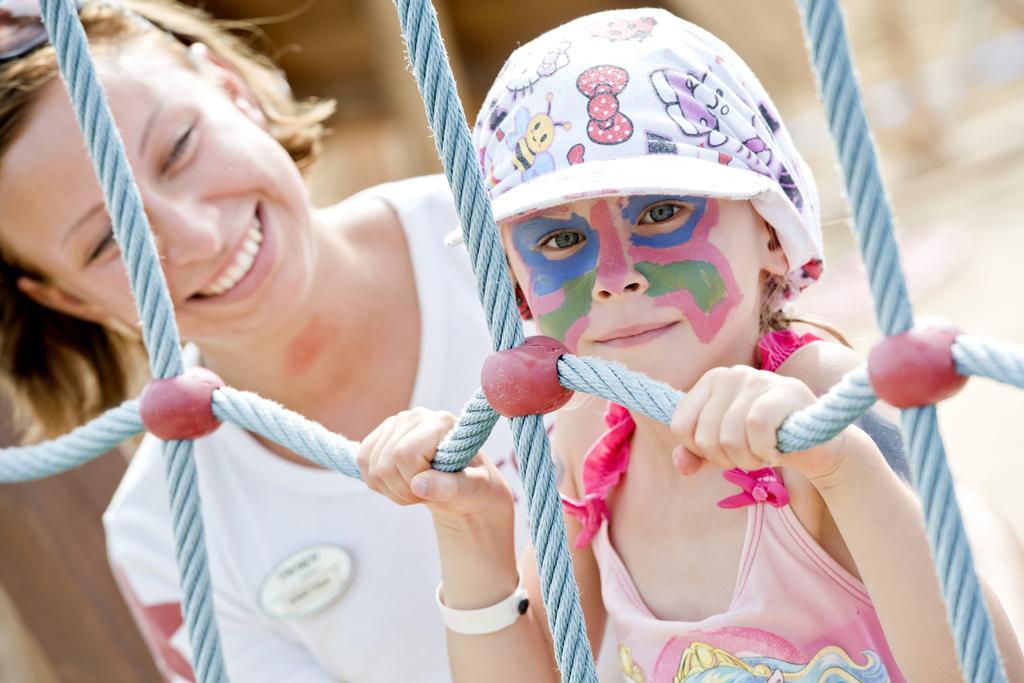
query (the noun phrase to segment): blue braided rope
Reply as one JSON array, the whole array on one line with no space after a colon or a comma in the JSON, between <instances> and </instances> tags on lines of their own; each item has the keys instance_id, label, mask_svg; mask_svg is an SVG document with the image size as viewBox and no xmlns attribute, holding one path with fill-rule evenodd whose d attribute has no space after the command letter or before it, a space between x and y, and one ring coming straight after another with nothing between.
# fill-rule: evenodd
<instances>
[{"instance_id":1,"label":"blue braided rope","mask_svg":"<svg viewBox=\"0 0 1024 683\"><path fill-rule=\"evenodd\" d=\"M837 0L800 0L801 16L815 66L817 80L839 156L873 296L880 328L887 336L903 332L912 325L912 312L893 234L891 211L883 188L874 144L870 134ZM971 553L956 504L951 477L935 421L935 406L903 410L902 421L912 478L921 498L928 536L957 649L957 655L964 677L976 683L1006 680L992 634L991 620L982 597Z\"/></svg>"},{"instance_id":2,"label":"blue braided rope","mask_svg":"<svg viewBox=\"0 0 1024 683\"><path fill-rule=\"evenodd\" d=\"M134 181L124 148L88 49L87 39L71 0L42 0L40 4L43 19L56 53L61 74L73 103L77 119L89 149L113 225L114 236L120 246L142 323L143 339L149 354L153 376L163 378L179 375L182 370L179 338L170 297L138 189ZM167 478L172 492L171 507L179 570L183 591L183 611L193 650L194 672L201 683L224 680L225 676L217 631L214 623L196 473L190 443L169 442L164 449Z\"/></svg>"},{"instance_id":3,"label":"blue braided rope","mask_svg":"<svg viewBox=\"0 0 1024 683\"><path fill-rule=\"evenodd\" d=\"M452 472L464 469L484 444L500 417L486 400L482 392L478 391L464 407L455 427L445 438L439 446L432 464L433 468L441 471Z\"/></svg>"},{"instance_id":4,"label":"blue braided rope","mask_svg":"<svg viewBox=\"0 0 1024 683\"><path fill-rule=\"evenodd\" d=\"M958 373L965 376L983 376L1013 385L1024 390L1024 350L1007 343L969 335L959 335L952 348L953 357Z\"/></svg>"},{"instance_id":5,"label":"blue braided rope","mask_svg":"<svg viewBox=\"0 0 1024 683\"><path fill-rule=\"evenodd\" d=\"M361 479L361 474L355 460L359 444L330 431L323 426L258 395L223 386L213 393L213 413L219 420L231 422L251 432L257 433L325 468L339 471L353 478Z\"/></svg>"},{"instance_id":6,"label":"blue braided rope","mask_svg":"<svg viewBox=\"0 0 1024 683\"><path fill-rule=\"evenodd\" d=\"M560 381L565 387L602 397L668 425L677 405L684 394L666 384L652 380L617 363L592 358L564 355L559 359L558 366ZM778 447L781 452L799 452L829 440L868 411L878 399L868 382L866 368L861 367L851 371L814 404L789 416L778 430Z\"/></svg>"},{"instance_id":7,"label":"blue braided rope","mask_svg":"<svg viewBox=\"0 0 1024 683\"><path fill-rule=\"evenodd\" d=\"M5 448L0 453L0 483L21 482L34 480L61 473L86 463L115 448L125 439L138 434L144 430L138 411L137 401L131 400L107 411L99 417L54 440L38 445Z\"/></svg>"},{"instance_id":8,"label":"blue braided rope","mask_svg":"<svg viewBox=\"0 0 1024 683\"><path fill-rule=\"evenodd\" d=\"M505 261L462 107L457 93L433 7L428 0L395 0L412 68L417 81L462 224L464 238L478 282L479 293L495 350L506 349L521 343L524 338ZM531 536L535 549L556 659L565 681L598 681L586 632L566 538L555 472L550 456L546 432L539 416L512 419L512 430L528 505Z\"/></svg>"}]
</instances>

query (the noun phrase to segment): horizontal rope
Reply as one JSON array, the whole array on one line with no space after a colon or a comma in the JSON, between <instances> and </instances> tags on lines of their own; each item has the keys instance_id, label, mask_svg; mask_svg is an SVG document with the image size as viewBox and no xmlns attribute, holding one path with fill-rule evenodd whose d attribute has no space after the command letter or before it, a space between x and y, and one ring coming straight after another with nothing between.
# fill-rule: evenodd
<instances>
[{"instance_id":1,"label":"horizontal rope","mask_svg":"<svg viewBox=\"0 0 1024 683\"><path fill-rule=\"evenodd\" d=\"M261 435L320 466L361 478L354 460L360 444L254 393L223 387L213 393L213 414L220 420ZM145 431L138 413L138 400L129 400L60 438L35 445L0 450L0 483L28 481L67 471L111 450L126 439ZM684 393L612 361L566 354L558 360L559 380L564 387L610 400L667 425ZM813 405L790 416L779 429L779 451L788 452L804 450L831 439L865 413L878 400L867 379L866 367L862 366L851 371ZM976 336L960 335L952 347L959 374L982 376L1024 388L1024 350L1014 345ZM435 469L449 472L460 471L480 451L500 417L479 391L464 407L455 427L443 440L434 461Z\"/></svg>"},{"instance_id":2,"label":"horizontal rope","mask_svg":"<svg viewBox=\"0 0 1024 683\"><path fill-rule=\"evenodd\" d=\"M640 373L631 371L620 364L592 358L564 355L558 361L559 378L564 387L605 398L665 424L670 424L673 413L683 394L668 385L651 379ZM829 440L868 411L877 399L867 380L866 368L862 366L850 372L837 384L810 406L789 416L778 430L778 447L781 452L794 452L804 450Z\"/></svg>"},{"instance_id":3,"label":"horizontal rope","mask_svg":"<svg viewBox=\"0 0 1024 683\"><path fill-rule=\"evenodd\" d=\"M959 335L951 348L957 372L965 376L982 376L1022 388L1024 388L1024 349L1005 342L969 335Z\"/></svg>"},{"instance_id":4,"label":"horizontal rope","mask_svg":"<svg viewBox=\"0 0 1024 683\"><path fill-rule=\"evenodd\" d=\"M287 409L275 402L252 393L222 386L213 392L213 413L218 419L235 424L249 431L260 435L327 469L335 470L354 478L362 479L355 459L359 448L359 444L335 433L293 411Z\"/></svg>"},{"instance_id":5,"label":"horizontal rope","mask_svg":"<svg viewBox=\"0 0 1024 683\"><path fill-rule=\"evenodd\" d=\"M73 469L102 455L117 447L126 439L145 431L138 413L138 400L128 400L91 421L56 439L35 445L5 448L0 451L0 482L7 483L31 481L57 474Z\"/></svg>"}]
</instances>

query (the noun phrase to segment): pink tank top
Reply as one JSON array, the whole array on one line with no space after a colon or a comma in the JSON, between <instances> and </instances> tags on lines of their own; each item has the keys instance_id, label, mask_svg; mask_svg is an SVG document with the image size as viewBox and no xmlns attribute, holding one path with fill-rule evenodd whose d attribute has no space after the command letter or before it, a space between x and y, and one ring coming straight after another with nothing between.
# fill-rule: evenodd
<instances>
[{"instance_id":1,"label":"pink tank top","mask_svg":"<svg viewBox=\"0 0 1024 683\"><path fill-rule=\"evenodd\" d=\"M621 666L626 680L641 683L782 683L786 681L824 681L901 682L906 679L899 673L864 585L832 559L803 527L788 504L788 494L780 478L770 468L749 472L737 469L724 473L725 478L740 487L740 492L718 503L723 507L750 506L739 572L731 603L725 612L692 622L658 620L645 605L627 569L609 540L605 499L627 470L634 423L627 409L610 403L605 418L608 430L589 451L583 463L584 499L577 501L563 499L564 509L579 518L585 529L576 539L577 547L591 543L600 571L603 601L617 633ZM819 338L787 331L770 332L759 341L763 369L775 371L794 350Z\"/></svg>"}]
</instances>

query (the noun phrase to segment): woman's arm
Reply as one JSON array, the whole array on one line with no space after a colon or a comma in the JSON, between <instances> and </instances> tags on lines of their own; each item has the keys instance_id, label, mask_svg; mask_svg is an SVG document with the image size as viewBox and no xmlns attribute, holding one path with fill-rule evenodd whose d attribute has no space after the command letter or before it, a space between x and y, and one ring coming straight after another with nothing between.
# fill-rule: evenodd
<instances>
[{"instance_id":1,"label":"woman's arm","mask_svg":"<svg viewBox=\"0 0 1024 683\"><path fill-rule=\"evenodd\" d=\"M455 420L451 415L416 409L390 418L362 442L358 461L366 485L401 504L426 504L433 516L441 560L442 599L447 607L459 610L481 609L502 602L516 590L519 570L530 597L528 611L507 628L487 635L464 635L448 631L449 658L455 681L559 681L533 553L529 549L517 570L513 534L514 509L511 493L500 472L481 454L465 470L454 474L430 469L436 448ZM592 552L588 549L573 551L574 568L592 644L599 645L605 619L600 596L600 581ZM570 544L581 528L570 518L565 518ZM574 432L560 423L554 432L564 436ZM570 476L563 483L563 490L574 495ZM559 447L573 447L562 437Z\"/></svg>"},{"instance_id":2,"label":"woman's arm","mask_svg":"<svg viewBox=\"0 0 1024 683\"><path fill-rule=\"evenodd\" d=\"M494 681L550 681L554 683L560 680L541 592L541 583L536 568L536 558L530 545L518 565L531 600L527 612L508 628L488 635L463 635L448 631L448 650L454 680L458 682ZM476 609L497 603L512 593L517 583L516 567L512 557L511 523L489 528L475 525L478 520L465 519L454 522L437 520L437 531L442 566L443 596L446 605L458 609ZM573 550L573 565L580 594L592 651L598 652L604 628L605 618L596 563L591 550ZM565 517L570 544L581 528L574 519Z\"/></svg>"}]
</instances>

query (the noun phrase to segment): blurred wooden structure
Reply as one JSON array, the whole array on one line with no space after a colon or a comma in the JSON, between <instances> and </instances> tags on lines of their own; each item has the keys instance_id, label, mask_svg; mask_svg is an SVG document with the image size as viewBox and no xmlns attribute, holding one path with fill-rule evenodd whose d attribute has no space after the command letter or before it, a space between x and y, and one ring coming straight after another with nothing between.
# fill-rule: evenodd
<instances>
[{"instance_id":1,"label":"blurred wooden structure","mask_svg":"<svg viewBox=\"0 0 1024 683\"><path fill-rule=\"evenodd\" d=\"M119 594L106 559L101 516L127 465L120 453L111 453L71 472L34 482L0 487L0 544L4 549L0 569L0 641L0 679L6 683L147 683L161 680ZM13 437L7 421L0 423L0 443L11 443Z\"/></svg>"}]
</instances>

